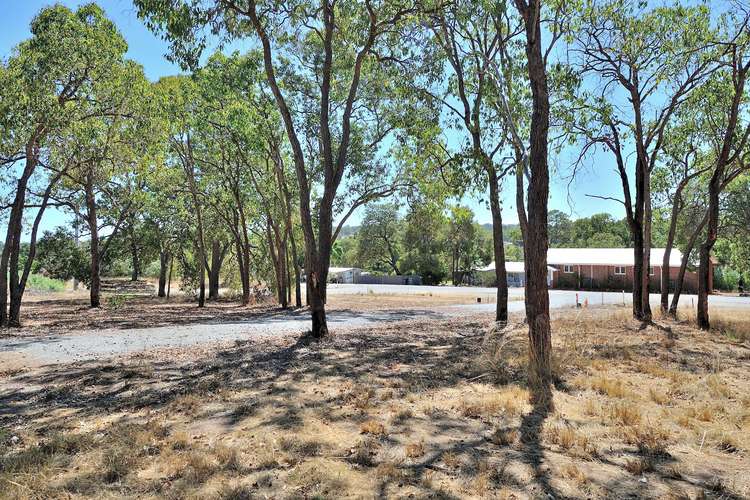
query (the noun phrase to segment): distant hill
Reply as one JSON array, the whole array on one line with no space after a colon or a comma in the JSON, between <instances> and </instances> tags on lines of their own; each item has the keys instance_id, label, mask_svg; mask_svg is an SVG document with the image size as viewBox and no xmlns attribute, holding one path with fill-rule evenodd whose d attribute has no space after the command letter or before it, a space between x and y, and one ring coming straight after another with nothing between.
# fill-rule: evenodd
<instances>
[{"instance_id":1,"label":"distant hill","mask_svg":"<svg viewBox=\"0 0 750 500\"><path fill-rule=\"evenodd\" d=\"M343 238L344 237L348 237L354 235L360 230L361 226L358 226L344 225L341 229L339 236L339 237Z\"/></svg>"},{"instance_id":2,"label":"distant hill","mask_svg":"<svg viewBox=\"0 0 750 500\"><path fill-rule=\"evenodd\" d=\"M503 238L506 243L512 242L508 236L510 231L520 228L518 224L503 224ZM492 229L492 223L486 223L481 225L482 228L491 233Z\"/></svg>"}]
</instances>

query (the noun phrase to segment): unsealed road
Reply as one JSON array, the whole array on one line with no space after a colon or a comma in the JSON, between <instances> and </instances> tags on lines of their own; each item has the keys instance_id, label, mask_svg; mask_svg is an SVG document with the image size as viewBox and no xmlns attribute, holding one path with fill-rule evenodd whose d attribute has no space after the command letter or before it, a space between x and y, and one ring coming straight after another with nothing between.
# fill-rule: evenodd
<instances>
[{"instance_id":1,"label":"unsealed road","mask_svg":"<svg viewBox=\"0 0 750 500\"><path fill-rule=\"evenodd\" d=\"M202 323L131 329L106 329L45 336L0 338L0 362L7 357L23 364L43 364L62 363L90 359L100 359L159 348L184 347L223 341L243 340L303 332L309 328L308 312L278 312L264 314L247 321ZM437 320L477 313L488 313L494 310L495 305L491 303L468 303L464 305L414 308L398 310L332 311L328 313L329 327L335 331L413 319ZM492 297L496 290L487 288L413 287L378 285L333 285L330 294L388 293L439 294L466 294L468 302L474 302L477 297ZM581 302L587 299L590 306L630 303L630 294L606 292L580 292L553 290L550 294L550 307L556 309L574 307L577 293ZM713 307L750 308L750 298L711 296L710 302ZM510 312L523 312L522 289L512 289L510 295L512 299L508 305ZM682 296L681 305L690 306L695 296ZM658 307L659 295L651 295L653 307Z\"/></svg>"}]
</instances>

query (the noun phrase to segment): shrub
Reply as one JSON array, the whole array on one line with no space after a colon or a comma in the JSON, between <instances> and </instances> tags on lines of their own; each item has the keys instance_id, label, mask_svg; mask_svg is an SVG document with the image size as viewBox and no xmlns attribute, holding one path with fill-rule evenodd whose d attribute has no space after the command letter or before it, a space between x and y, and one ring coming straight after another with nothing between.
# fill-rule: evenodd
<instances>
[{"instance_id":1,"label":"shrub","mask_svg":"<svg viewBox=\"0 0 750 500\"><path fill-rule=\"evenodd\" d=\"M45 276L37 274L31 274L28 279L27 286L29 290L40 292L60 292L65 289L65 285L63 281L56 279L49 278Z\"/></svg>"}]
</instances>

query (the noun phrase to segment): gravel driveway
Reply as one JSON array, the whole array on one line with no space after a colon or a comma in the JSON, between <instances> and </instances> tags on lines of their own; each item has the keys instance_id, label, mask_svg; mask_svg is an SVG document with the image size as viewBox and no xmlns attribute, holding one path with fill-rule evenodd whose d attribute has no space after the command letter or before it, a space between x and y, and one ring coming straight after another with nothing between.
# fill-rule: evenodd
<instances>
[{"instance_id":1,"label":"gravel driveway","mask_svg":"<svg viewBox=\"0 0 750 500\"><path fill-rule=\"evenodd\" d=\"M206 323L131 329L108 329L30 337L9 337L0 339L0 358L11 359L22 364L40 364L63 363L94 358L104 358L158 348L179 347L297 333L309 328L309 315L305 312L276 312L262 315L247 321ZM336 331L398 321L420 319L440 320L468 314L489 313L494 310L494 303L473 303L464 305L399 310L335 311L328 312L329 327ZM580 302L588 299L590 306L630 303L630 294L606 292L580 292L553 290L550 294L550 307L556 309L574 307L577 293ZM445 287L414 287L414 293L424 293L427 288L433 294L462 292L468 296L485 297L494 294L494 289L451 288ZM728 307L750 307L750 298L710 296L711 306ZM523 312L524 302L516 298L508 303L510 312ZM332 293L362 293L359 289L347 290L345 284L332 287ZM396 290L381 291L377 285L369 285L377 293L395 293L409 287L400 287ZM682 296L681 305L690 306L695 296ZM659 295L651 295L652 304L658 308ZM510 297L518 297L519 289L513 289Z\"/></svg>"}]
</instances>

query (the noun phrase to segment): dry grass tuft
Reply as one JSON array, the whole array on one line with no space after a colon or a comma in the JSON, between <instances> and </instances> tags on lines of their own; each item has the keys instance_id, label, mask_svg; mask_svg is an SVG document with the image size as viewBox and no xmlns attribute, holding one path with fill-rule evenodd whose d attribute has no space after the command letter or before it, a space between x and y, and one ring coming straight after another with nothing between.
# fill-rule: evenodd
<instances>
[{"instance_id":1,"label":"dry grass tuft","mask_svg":"<svg viewBox=\"0 0 750 500\"><path fill-rule=\"evenodd\" d=\"M352 463L362 466L370 466L374 465L374 455L376 454L378 446L377 442L373 438L368 438L359 441L350 451L349 458Z\"/></svg>"},{"instance_id":2,"label":"dry grass tuft","mask_svg":"<svg viewBox=\"0 0 750 500\"><path fill-rule=\"evenodd\" d=\"M731 396L731 391L728 385L720 376L714 374L710 375L706 378L706 384L709 390L710 394L714 397L719 398L717 397L730 398Z\"/></svg>"},{"instance_id":3,"label":"dry grass tuft","mask_svg":"<svg viewBox=\"0 0 750 500\"><path fill-rule=\"evenodd\" d=\"M121 447L112 447L105 450L102 456L101 473L103 482L112 483L122 480L130 472L136 461L132 450Z\"/></svg>"},{"instance_id":4,"label":"dry grass tuft","mask_svg":"<svg viewBox=\"0 0 750 500\"><path fill-rule=\"evenodd\" d=\"M670 399L667 395L660 392L656 389L650 386L649 391L649 396L652 401L660 405L664 405L670 401Z\"/></svg>"},{"instance_id":5,"label":"dry grass tuft","mask_svg":"<svg viewBox=\"0 0 750 500\"><path fill-rule=\"evenodd\" d=\"M390 417L389 422L393 425L401 425L403 424L414 416L414 412L409 408L401 409L394 412Z\"/></svg>"},{"instance_id":6,"label":"dry grass tuft","mask_svg":"<svg viewBox=\"0 0 750 500\"><path fill-rule=\"evenodd\" d=\"M519 436L518 430L513 428L496 428L492 433L490 437L490 441L495 444L501 446L510 446L514 445L517 441Z\"/></svg>"},{"instance_id":7,"label":"dry grass tuft","mask_svg":"<svg viewBox=\"0 0 750 500\"><path fill-rule=\"evenodd\" d=\"M636 425L625 430L624 435L624 441L628 444L635 445L641 454L652 456L661 456L668 455L667 450L667 446L671 437L669 431L659 426L647 424L645 425Z\"/></svg>"},{"instance_id":8,"label":"dry grass tuft","mask_svg":"<svg viewBox=\"0 0 750 500\"><path fill-rule=\"evenodd\" d=\"M171 406L174 411L179 413L183 413L187 415L195 415L198 411L202 403L201 399L197 395L190 393L192 394L186 394L178 397L172 401Z\"/></svg>"},{"instance_id":9,"label":"dry grass tuft","mask_svg":"<svg viewBox=\"0 0 750 500\"><path fill-rule=\"evenodd\" d=\"M624 467L627 471L634 475L642 475L646 472L650 472L654 470L654 465L652 460L648 457L640 457L632 459L626 459Z\"/></svg>"},{"instance_id":10,"label":"dry grass tuft","mask_svg":"<svg viewBox=\"0 0 750 500\"><path fill-rule=\"evenodd\" d=\"M451 469L455 469L461 466L462 460L459 454L449 451L448 451L442 454L441 460L447 467Z\"/></svg>"},{"instance_id":11,"label":"dry grass tuft","mask_svg":"<svg viewBox=\"0 0 750 500\"><path fill-rule=\"evenodd\" d=\"M625 387L621 381L611 379L601 376L594 378L591 382L591 388L597 392L604 395L615 398L624 398L629 396L632 394Z\"/></svg>"},{"instance_id":12,"label":"dry grass tuft","mask_svg":"<svg viewBox=\"0 0 750 500\"><path fill-rule=\"evenodd\" d=\"M380 422L372 419L364 422L360 425L360 432L363 434L369 434L378 436L382 436L386 435L386 431L385 426Z\"/></svg>"},{"instance_id":13,"label":"dry grass tuft","mask_svg":"<svg viewBox=\"0 0 750 500\"><path fill-rule=\"evenodd\" d=\"M232 471L239 471L242 469L240 455L237 449L233 447L220 443L214 446L212 450L215 457L220 466L225 470Z\"/></svg>"},{"instance_id":14,"label":"dry grass tuft","mask_svg":"<svg viewBox=\"0 0 750 500\"><path fill-rule=\"evenodd\" d=\"M529 391L516 385L507 388L497 393L493 393L489 395L469 397L461 400L459 404L459 410L464 417L471 418L488 418L500 414L510 417L514 417L520 414L525 404L529 399Z\"/></svg>"},{"instance_id":15,"label":"dry grass tuft","mask_svg":"<svg viewBox=\"0 0 750 500\"><path fill-rule=\"evenodd\" d=\"M191 447L191 443L190 438L186 432L182 431L177 431L170 437L169 441L170 447L174 450L185 450Z\"/></svg>"},{"instance_id":16,"label":"dry grass tuft","mask_svg":"<svg viewBox=\"0 0 750 500\"><path fill-rule=\"evenodd\" d=\"M397 464L391 461L386 461L388 462L383 462L378 465L375 470L375 475L378 479L385 480L392 480L401 478L404 474Z\"/></svg>"},{"instance_id":17,"label":"dry grass tuft","mask_svg":"<svg viewBox=\"0 0 750 500\"><path fill-rule=\"evenodd\" d=\"M642 416L639 408L633 405L618 403L610 406L610 418L617 423L626 426L631 426L639 424L641 421Z\"/></svg>"},{"instance_id":18,"label":"dry grass tuft","mask_svg":"<svg viewBox=\"0 0 750 500\"><path fill-rule=\"evenodd\" d=\"M561 472L564 477L573 481L579 488L582 487L588 483L588 479L584 472L578 467L572 463L568 463L563 467Z\"/></svg>"},{"instance_id":19,"label":"dry grass tuft","mask_svg":"<svg viewBox=\"0 0 750 500\"><path fill-rule=\"evenodd\" d=\"M345 401L360 410L366 410L371 406L376 393L374 389L371 387L361 385L357 385L345 396Z\"/></svg>"},{"instance_id":20,"label":"dry grass tuft","mask_svg":"<svg viewBox=\"0 0 750 500\"><path fill-rule=\"evenodd\" d=\"M255 496L254 492L248 487L244 485L231 485L225 484L217 491L217 500L252 500Z\"/></svg>"},{"instance_id":21,"label":"dry grass tuft","mask_svg":"<svg viewBox=\"0 0 750 500\"><path fill-rule=\"evenodd\" d=\"M594 457L598 455L595 445L587 435L579 431L568 425L550 425L544 429L544 439L548 442L555 445L572 454L586 459Z\"/></svg>"},{"instance_id":22,"label":"dry grass tuft","mask_svg":"<svg viewBox=\"0 0 750 500\"><path fill-rule=\"evenodd\" d=\"M423 441L416 442L410 443L405 446L404 452L406 457L411 459L418 458L424 455L425 451L425 447Z\"/></svg>"}]
</instances>

